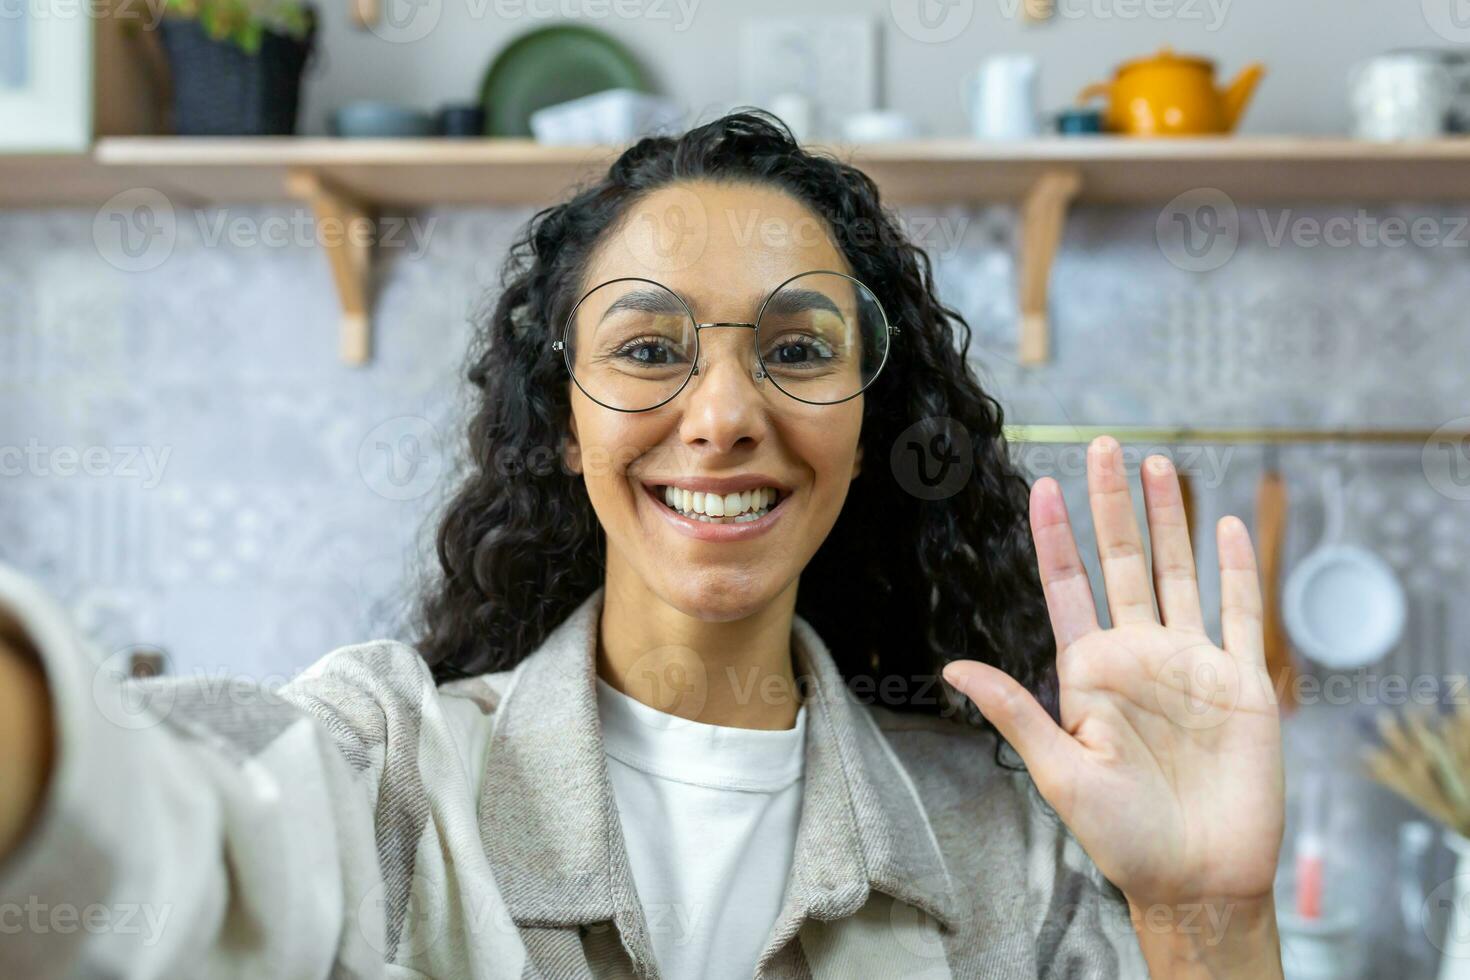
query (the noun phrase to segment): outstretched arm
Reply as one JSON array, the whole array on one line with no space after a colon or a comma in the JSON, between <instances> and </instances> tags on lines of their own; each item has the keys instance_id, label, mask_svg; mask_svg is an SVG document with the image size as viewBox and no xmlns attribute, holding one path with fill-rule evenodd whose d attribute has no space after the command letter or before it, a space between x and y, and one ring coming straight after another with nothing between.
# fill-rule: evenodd
<instances>
[{"instance_id":1,"label":"outstretched arm","mask_svg":"<svg viewBox=\"0 0 1470 980\"><path fill-rule=\"evenodd\" d=\"M49 776L53 751L51 701L38 653L14 616L0 607L0 867L31 824Z\"/></svg>"},{"instance_id":2,"label":"outstretched arm","mask_svg":"<svg viewBox=\"0 0 1470 980\"><path fill-rule=\"evenodd\" d=\"M474 819L474 797L455 741L481 712L441 701L427 666L412 648L384 641L335 651L281 690L215 674L141 681L124 680L121 666L93 655L48 596L0 564L0 603L24 629L10 631L0 663L0 826L5 842L0 864L0 940L5 976L254 977L381 976L388 962L427 975L520 975L526 957L514 928L502 928L503 912Z\"/></svg>"}]
</instances>

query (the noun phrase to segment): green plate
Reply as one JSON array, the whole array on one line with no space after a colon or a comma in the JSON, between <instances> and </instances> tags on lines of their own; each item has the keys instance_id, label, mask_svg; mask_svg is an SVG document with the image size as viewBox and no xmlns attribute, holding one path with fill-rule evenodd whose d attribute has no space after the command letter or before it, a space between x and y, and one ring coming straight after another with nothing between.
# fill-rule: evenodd
<instances>
[{"instance_id":1,"label":"green plate","mask_svg":"<svg viewBox=\"0 0 1470 980\"><path fill-rule=\"evenodd\" d=\"M531 136L530 115L539 109L612 88L628 88L644 92L651 91L644 70L625 47L603 32L582 26L558 25L530 31L509 43L491 63L481 87L481 102L485 115L485 134L489 136Z\"/></svg>"}]
</instances>

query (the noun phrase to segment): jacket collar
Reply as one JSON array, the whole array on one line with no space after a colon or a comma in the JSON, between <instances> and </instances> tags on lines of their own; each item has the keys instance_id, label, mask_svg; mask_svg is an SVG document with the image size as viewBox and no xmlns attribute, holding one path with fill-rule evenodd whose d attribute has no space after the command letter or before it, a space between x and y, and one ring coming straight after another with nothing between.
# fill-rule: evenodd
<instances>
[{"instance_id":1,"label":"jacket collar","mask_svg":"<svg viewBox=\"0 0 1470 980\"><path fill-rule=\"evenodd\" d=\"M636 962L648 949L646 925L634 890L605 760L597 713L595 670L602 589L595 591L516 669L499 707L488 753L480 815L481 836L512 919L520 927L552 927L614 921ZM950 929L958 916L954 891L925 814L903 772L866 708L855 702L818 634L799 616L793 625L793 646L809 713L802 811L783 921L793 934L804 916L828 921L856 913L874 889L922 909Z\"/></svg>"}]
</instances>

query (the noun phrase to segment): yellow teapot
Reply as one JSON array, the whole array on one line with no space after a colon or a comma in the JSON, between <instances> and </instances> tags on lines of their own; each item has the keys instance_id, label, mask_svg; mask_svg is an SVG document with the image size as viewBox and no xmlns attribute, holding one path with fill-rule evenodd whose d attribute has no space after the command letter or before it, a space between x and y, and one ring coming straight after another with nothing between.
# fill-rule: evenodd
<instances>
[{"instance_id":1,"label":"yellow teapot","mask_svg":"<svg viewBox=\"0 0 1470 980\"><path fill-rule=\"evenodd\" d=\"M1199 57L1176 54L1166 47L1153 57L1131 61L1119 66L1112 81L1089 85L1077 95L1080 103L1101 95L1108 98L1103 125L1108 131L1139 136L1183 136L1230 133L1236 127L1265 69L1259 62L1247 66L1225 89L1216 89L1214 62Z\"/></svg>"}]
</instances>

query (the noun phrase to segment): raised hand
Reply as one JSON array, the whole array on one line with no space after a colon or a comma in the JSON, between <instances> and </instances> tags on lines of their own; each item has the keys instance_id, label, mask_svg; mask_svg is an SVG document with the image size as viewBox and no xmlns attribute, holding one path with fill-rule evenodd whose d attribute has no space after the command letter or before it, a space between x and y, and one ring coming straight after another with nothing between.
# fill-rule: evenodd
<instances>
[{"instance_id":1,"label":"raised hand","mask_svg":"<svg viewBox=\"0 0 1470 980\"><path fill-rule=\"evenodd\" d=\"M1277 705L1264 662L1259 581L1249 534L1240 519L1228 516L1218 523L1223 645L1219 647L1205 632L1192 552L1177 475L1166 457L1150 457L1141 469L1153 561L1150 574L1118 443L1102 437L1088 449L1089 495L1112 625L1102 630L1057 482L1043 478L1033 486L1029 517L1057 648L1061 725L1057 725L1030 693L1002 671L976 662L960 661L946 668L946 678L967 695L1022 757L1037 787L1102 871L1130 899L1142 946L1156 975L1179 975L1178 962L1227 957L1230 965L1277 971L1272 888L1283 827L1283 782ZM1157 925L1192 918L1190 910L1211 915L1224 947L1202 952L1168 928L1151 937L1138 918L1150 914Z\"/></svg>"}]
</instances>

